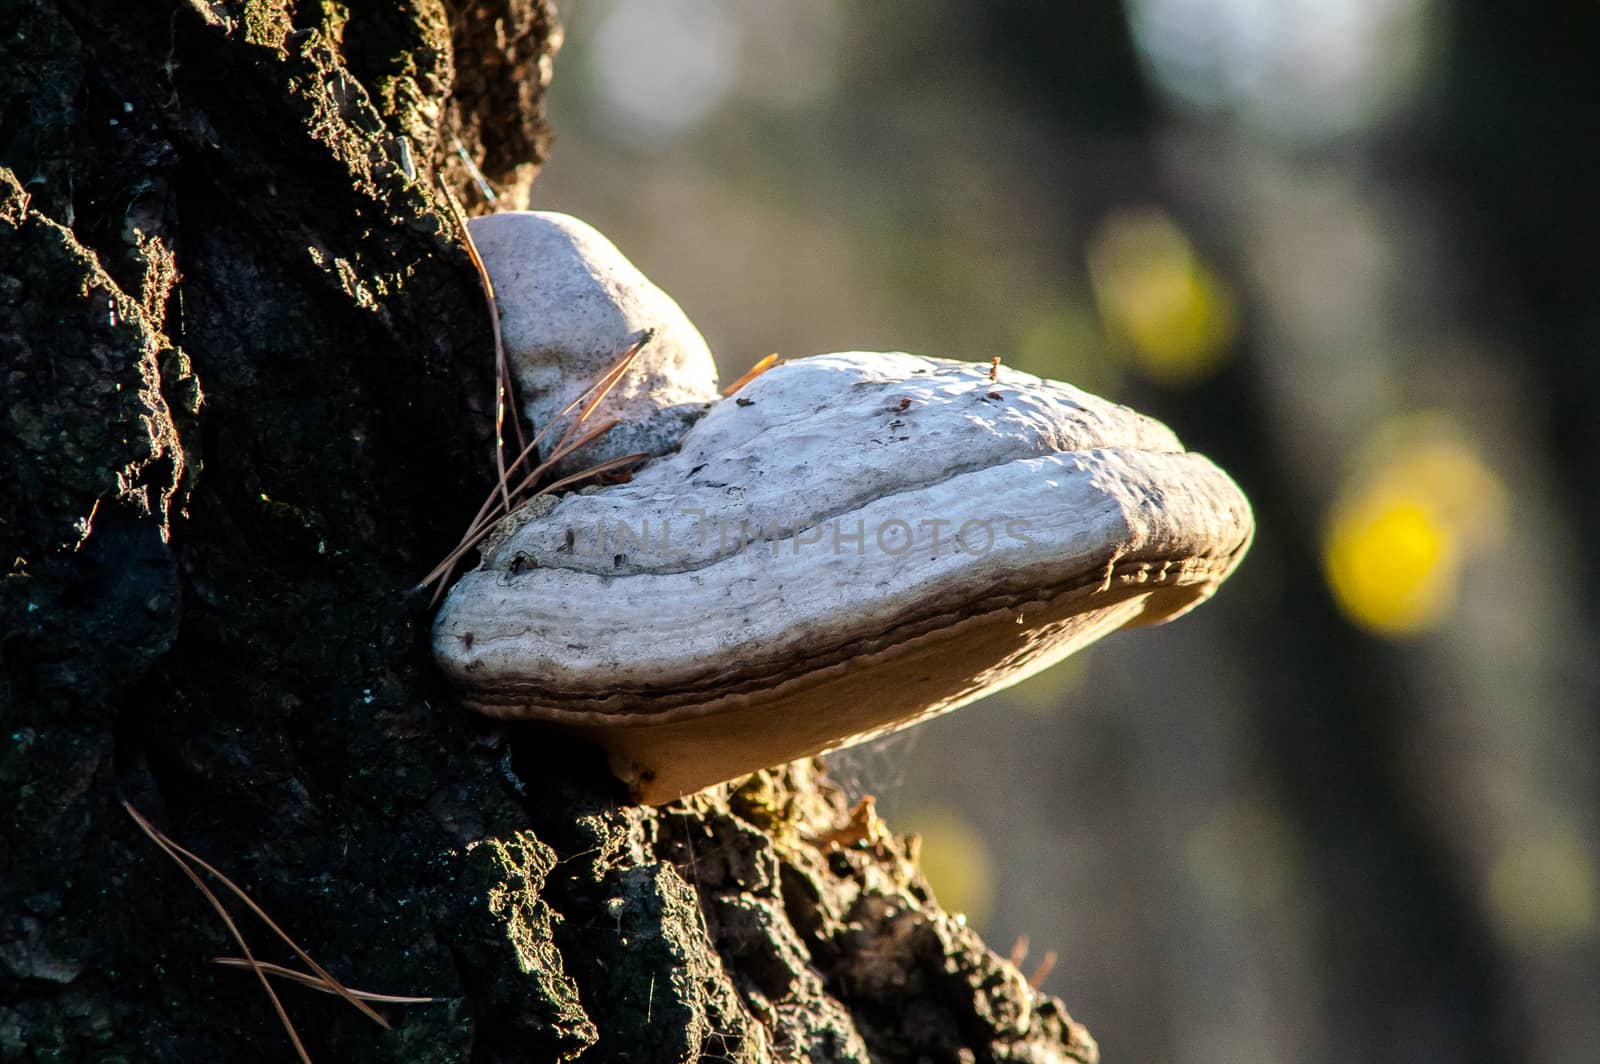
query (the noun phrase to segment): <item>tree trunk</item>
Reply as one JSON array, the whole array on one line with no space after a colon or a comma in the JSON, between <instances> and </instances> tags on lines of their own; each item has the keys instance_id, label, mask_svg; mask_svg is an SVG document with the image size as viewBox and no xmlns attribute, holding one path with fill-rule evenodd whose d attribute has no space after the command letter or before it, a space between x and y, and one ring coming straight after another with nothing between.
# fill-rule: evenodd
<instances>
[{"instance_id":1,"label":"tree trunk","mask_svg":"<svg viewBox=\"0 0 1600 1064\"><path fill-rule=\"evenodd\" d=\"M435 1000L383 1007L394 1027L384 1031L338 999L282 982L279 991L313 1058L344 1060L1094 1060L1089 1036L933 901L914 864L915 845L846 803L809 762L661 810L626 805L595 753L467 716L430 667L428 600L409 589L452 545L491 482L494 360L482 291L433 179L472 189L460 153L478 160L492 181L525 188L546 148L542 92L560 31L546 0L335 3L4 0L0 7L0 345L4 374L0 532L4 553L0 790L9 805L0 886L0 1058L67 1060L286 1060L295 1052L255 976L210 961L241 952L199 892L120 807L124 799L246 891L346 985ZM301 967L262 924L234 903L235 918L260 958Z\"/></svg>"}]
</instances>

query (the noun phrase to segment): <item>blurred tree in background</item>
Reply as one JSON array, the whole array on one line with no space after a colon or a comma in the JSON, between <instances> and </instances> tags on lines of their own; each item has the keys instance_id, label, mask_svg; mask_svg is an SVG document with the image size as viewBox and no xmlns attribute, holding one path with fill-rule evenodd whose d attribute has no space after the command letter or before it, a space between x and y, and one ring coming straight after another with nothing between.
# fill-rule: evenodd
<instances>
[{"instance_id":1,"label":"blurred tree in background","mask_svg":"<svg viewBox=\"0 0 1600 1064\"><path fill-rule=\"evenodd\" d=\"M1050 983L1095 1031L1109 1059L1218 1061L1457 1060L1591 1061L1600 1029L1600 897L1595 658L1600 443L1594 137L1600 78L1590 52L1600 14L1589 6L1376 0L1254 5L1232 0L884 5L643 0L576 0L551 106L560 147L532 192L533 205L578 213L603 229L696 318L730 378L759 357L867 347L986 360L1069 380L1158 414L1237 476L1258 507L1255 553L1214 604L1169 629L1112 642L1007 694L837 763L881 796L895 827L921 829L940 895L1002 944L1023 933L1063 958Z\"/></svg>"}]
</instances>

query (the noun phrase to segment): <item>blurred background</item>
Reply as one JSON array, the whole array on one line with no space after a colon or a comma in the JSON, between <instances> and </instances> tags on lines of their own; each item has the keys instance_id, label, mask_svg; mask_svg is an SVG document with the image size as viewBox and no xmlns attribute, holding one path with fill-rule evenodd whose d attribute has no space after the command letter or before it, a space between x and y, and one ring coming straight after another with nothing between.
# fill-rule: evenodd
<instances>
[{"instance_id":1,"label":"blurred background","mask_svg":"<svg viewBox=\"0 0 1600 1064\"><path fill-rule=\"evenodd\" d=\"M1165 0L863 4L836 0L569 0L551 104L558 142L531 200L590 220L683 305L710 341L727 381L763 355L880 348L987 361L1067 380L1159 416L1237 477L1257 507L1253 554L1212 603L1170 627L1119 635L1014 690L835 761L839 773L876 796L892 827L924 834L926 867L945 906L965 912L1002 954L1022 935L1060 960L1044 981L1097 1036L1107 1062L1600 1061L1600 650L1595 640L1600 577L1597 224L1600 6L1403 0Z\"/></svg>"}]
</instances>

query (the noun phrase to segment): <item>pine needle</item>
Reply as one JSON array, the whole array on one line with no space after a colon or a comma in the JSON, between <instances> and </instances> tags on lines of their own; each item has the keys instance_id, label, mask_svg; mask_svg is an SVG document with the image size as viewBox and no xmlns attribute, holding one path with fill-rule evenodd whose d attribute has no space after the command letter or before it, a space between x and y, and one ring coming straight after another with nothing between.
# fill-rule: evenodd
<instances>
[{"instance_id":1,"label":"pine needle","mask_svg":"<svg viewBox=\"0 0 1600 1064\"><path fill-rule=\"evenodd\" d=\"M458 544L416 586L420 590L438 581L431 600L435 605L442 596L449 574L483 539L494 524L529 499L648 457L644 454L629 455L606 461L534 490L534 484L556 464L609 431L619 423L615 418L606 420L580 434L580 429L633 365L640 351L656 335L654 329L647 329L603 373L541 428L508 466L500 461L500 480L476 514ZM570 419L569 423L548 456L531 469L514 488L509 486L509 475L523 467L552 429Z\"/></svg>"},{"instance_id":2,"label":"pine needle","mask_svg":"<svg viewBox=\"0 0 1600 1064\"><path fill-rule=\"evenodd\" d=\"M180 868L202 894L217 913L241 950L249 966L254 970L276 1013L303 1064L312 1064L310 1057L283 1005L249 948L242 934L222 903L191 867L174 851L176 847L125 800L123 805L139 826Z\"/></svg>"},{"instance_id":3,"label":"pine needle","mask_svg":"<svg viewBox=\"0 0 1600 1064\"><path fill-rule=\"evenodd\" d=\"M1045 954L1040 963L1028 981L1031 988L1036 990L1040 988L1057 963L1057 952L1049 949Z\"/></svg>"},{"instance_id":4,"label":"pine needle","mask_svg":"<svg viewBox=\"0 0 1600 1064\"><path fill-rule=\"evenodd\" d=\"M284 1006L267 978L268 974L297 978L326 992L338 995L386 1030L392 1029L391 1024L361 999L387 1000L399 1003L419 1003L432 999L401 999L352 991L337 980L301 947L241 888L218 869L176 842L152 824L127 801L122 801L123 807L147 836L176 863L217 913L244 956L222 960L229 965L247 968L255 973L303 1064L311 1064L310 1057ZM307 975L256 959L237 924L219 898L192 867L191 863L214 877L241 901L316 974Z\"/></svg>"},{"instance_id":5,"label":"pine needle","mask_svg":"<svg viewBox=\"0 0 1600 1064\"><path fill-rule=\"evenodd\" d=\"M721 394L724 398L733 395L751 381L783 361L777 353L772 353L759 361L741 376L722 390Z\"/></svg>"},{"instance_id":6,"label":"pine needle","mask_svg":"<svg viewBox=\"0 0 1600 1064\"><path fill-rule=\"evenodd\" d=\"M290 980L325 993L339 993L317 976L268 962L229 957L212 958L214 963L225 967L250 970L276 977ZM435 1002L436 998L379 994L346 987L349 994L364 1001L392 1004L423 1004Z\"/></svg>"},{"instance_id":7,"label":"pine needle","mask_svg":"<svg viewBox=\"0 0 1600 1064\"><path fill-rule=\"evenodd\" d=\"M528 500L557 490L583 480L651 457L646 451L610 459L586 468L543 486L519 501L519 505ZM451 552L419 586L423 587L447 573L488 535L501 515L496 515L475 525L457 548ZM558 452L534 469L518 488L520 493L541 476L557 461L608 431L617 423L615 419L608 419L562 452ZM445 584L442 579L435 589L431 601L435 605L443 595Z\"/></svg>"},{"instance_id":8,"label":"pine needle","mask_svg":"<svg viewBox=\"0 0 1600 1064\"><path fill-rule=\"evenodd\" d=\"M500 323L500 318L492 281L469 230L464 212L442 173L438 177L440 187L460 232L470 259L478 274L491 322L496 358L496 388L495 421L497 470L502 498L506 508L511 509L504 456L504 427L506 408L512 397L512 383L505 353ZM513 411L513 423L520 449L524 446L520 422Z\"/></svg>"},{"instance_id":9,"label":"pine needle","mask_svg":"<svg viewBox=\"0 0 1600 1064\"><path fill-rule=\"evenodd\" d=\"M602 474L627 465L642 461L650 457L649 452L639 452L633 454L617 457L595 465L557 480L541 488L540 494L552 492L585 479Z\"/></svg>"},{"instance_id":10,"label":"pine needle","mask_svg":"<svg viewBox=\"0 0 1600 1064\"><path fill-rule=\"evenodd\" d=\"M187 865L178 856L186 858L213 876L238 898L311 969L361 1012L387 1030L391 1026L384 1017L358 1001L329 973L302 948L241 888L219 870L157 829L125 800L122 804L144 831L188 871ZM241 948L249 955L241 940Z\"/></svg>"},{"instance_id":11,"label":"pine needle","mask_svg":"<svg viewBox=\"0 0 1600 1064\"><path fill-rule=\"evenodd\" d=\"M597 440L619 424L621 420L608 417L574 439L564 435L563 441L548 457L542 461L519 482L516 491L520 493L529 491L548 470L574 452Z\"/></svg>"}]
</instances>

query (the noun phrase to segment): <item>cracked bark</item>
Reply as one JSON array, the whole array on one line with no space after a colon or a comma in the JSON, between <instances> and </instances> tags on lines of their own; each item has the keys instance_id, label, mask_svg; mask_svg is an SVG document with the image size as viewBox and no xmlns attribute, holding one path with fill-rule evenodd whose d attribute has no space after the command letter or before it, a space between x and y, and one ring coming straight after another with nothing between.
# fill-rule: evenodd
<instances>
[{"instance_id":1,"label":"cracked bark","mask_svg":"<svg viewBox=\"0 0 1600 1064\"><path fill-rule=\"evenodd\" d=\"M809 762L755 777L740 790L658 810L622 804L597 755L464 715L429 665L427 605L406 590L450 546L490 483L492 430L491 338L475 276L430 183L437 168L465 188L457 142L505 187L526 187L546 149L542 79L560 36L544 2L322 4L13 0L0 7L0 349L3 370L0 633L0 791L7 799L0 888L0 1057L15 1060L288 1060L291 1049L253 977L208 963L236 950L200 897L118 808L123 797L235 879L339 977L362 989L437 996L432 1005L387 1008L395 1030L383 1032L335 1000L288 986L281 993L315 1058L355 1060L1093 1060L1088 1035L933 901L914 864L914 844L869 823L848 845L845 802ZM265 958L287 963L258 926L244 924Z\"/></svg>"}]
</instances>

